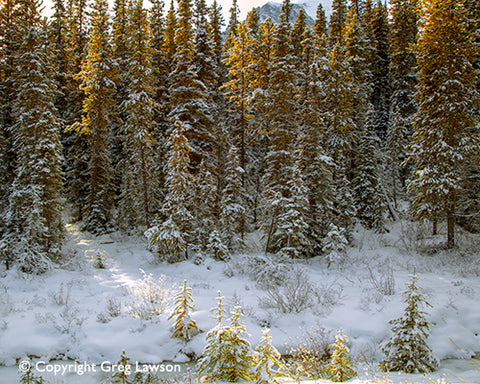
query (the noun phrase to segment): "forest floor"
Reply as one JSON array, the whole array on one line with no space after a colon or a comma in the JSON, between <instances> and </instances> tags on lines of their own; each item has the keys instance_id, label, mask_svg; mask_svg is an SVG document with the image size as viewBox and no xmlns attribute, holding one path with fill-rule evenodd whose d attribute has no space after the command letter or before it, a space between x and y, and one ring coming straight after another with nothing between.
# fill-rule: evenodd
<instances>
[{"instance_id":1,"label":"forest floor","mask_svg":"<svg viewBox=\"0 0 480 384\"><path fill-rule=\"evenodd\" d=\"M346 259L328 266L324 256L293 262L262 254L263 244L257 233L248 235L246 252L234 256L226 263L209 257L172 264L158 261L155 255L147 249L144 237L113 232L99 237L80 231L76 224L69 225L69 236L65 248L68 258L61 267L39 276L26 275L16 270L0 270L0 366L1 383L17 383L16 363L27 356L33 357L33 362L63 360L61 364L84 363L99 365L104 361L116 363L124 350L132 362L155 364L165 361L181 364L183 378L194 364L188 364L191 355L200 356L205 345L205 335L215 324L209 312L216 304L217 291L221 291L228 313L237 304L241 305L252 346L256 346L266 325L274 344L282 354L288 354L312 335L319 343L332 342L337 331L341 328L348 337L358 377L350 381L357 383L373 382L384 377L377 367L382 358L381 344L390 337L390 321L402 315L404 306L402 293L411 273L415 272L431 307L425 307L431 327L428 343L441 363L440 369L430 375L389 374L392 382L428 382L443 379L450 383L480 383L480 367L469 358L480 352L480 236L458 231L458 248L447 251L442 248L443 235L429 236L426 226L406 221L390 224L388 233L376 234L358 227ZM201 332L186 345L172 337L172 322L168 318L173 307L171 297L184 281L192 288L195 308L192 316ZM76 374L54 376L52 383L80 383L99 382L99 375ZM143 296L154 293L159 306L164 305L163 313L148 320L149 304L141 301ZM302 293L291 301L293 289Z\"/></svg>"}]
</instances>

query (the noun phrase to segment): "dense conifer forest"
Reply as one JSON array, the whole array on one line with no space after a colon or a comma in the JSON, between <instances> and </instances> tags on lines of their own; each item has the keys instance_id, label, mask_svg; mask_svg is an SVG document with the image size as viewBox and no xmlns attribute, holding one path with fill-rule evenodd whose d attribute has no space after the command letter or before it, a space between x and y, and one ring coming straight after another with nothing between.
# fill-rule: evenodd
<instances>
[{"instance_id":1,"label":"dense conifer forest","mask_svg":"<svg viewBox=\"0 0 480 384\"><path fill-rule=\"evenodd\" d=\"M480 4L473 0L391 0L389 4L373 0L334 0L329 21L320 4L313 29L306 25L303 11L292 21L289 0L284 0L279 23L262 22L254 9L243 22L234 0L227 23L216 0L210 6L203 0L181 0L167 4L160 0L152 0L148 10L141 0L115 0L113 9L109 9L107 0L54 0L54 13L48 20L41 15L41 0L1 0L0 5L0 250L7 267L15 263L25 272L42 273L62 257L61 247L65 232L65 218L80 222L82 229L98 235L113 230L145 232L149 245L163 261L176 262L206 251L221 260L242 249L245 234L259 230L265 235L266 251L300 259L329 253L336 246L349 243L354 224L383 233L386 220L397 220L401 205L408 202L413 219L430 221L434 234L438 224L447 223L445 248L455 248L455 226L474 232L480 229L479 123L480 57Z\"/></svg>"}]
</instances>

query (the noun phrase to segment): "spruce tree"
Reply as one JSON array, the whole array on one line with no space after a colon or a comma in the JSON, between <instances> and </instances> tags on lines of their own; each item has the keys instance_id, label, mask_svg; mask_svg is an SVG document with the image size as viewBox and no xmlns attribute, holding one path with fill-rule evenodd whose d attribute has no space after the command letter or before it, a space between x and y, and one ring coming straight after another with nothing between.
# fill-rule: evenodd
<instances>
[{"instance_id":1,"label":"spruce tree","mask_svg":"<svg viewBox=\"0 0 480 384\"><path fill-rule=\"evenodd\" d=\"M345 342L347 342L346 338L343 334L341 329L336 336L336 343L330 346L333 351L331 360L327 366L327 370L330 377L334 382L344 382L349 380L357 374L353 369L352 364L349 357L349 349Z\"/></svg>"},{"instance_id":2,"label":"spruce tree","mask_svg":"<svg viewBox=\"0 0 480 384\"><path fill-rule=\"evenodd\" d=\"M269 329L265 328L263 331L263 335L257 348L256 349L255 363L253 367L253 376L257 383L261 384L274 383L279 383L276 379L280 377L281 371L285 369L284 363L280 360L281 356L277 349L272 344L272 339L269 333Z\"/></svg>"},{"instance_id":3,"label":"spruce tree","mask_svg":"<svg viewBox=\"0 0 480 384\"><path fill-rule=\"evenodd\" d=\"M414 48L418 31L417 24L417 0L393 0L391 11L392 16L391 31L391 53L390 70L391 96L386 146L388 151L388 163L392 197L396 206L398 197L405 191L405 185L408 174L407 168L401 163L408 157L408 147L413 131L413 117L417 109L417 104L415 99L417 66Z\"/></svg>"},{"instance_id":4,"label":"spruce tree","mask_svg":"<svg viewBox=\"0 0 480 384\"><path fill-rule=\"evenodd\" d=\"M417 46L417 56L419 71L418 101L419 106L415 121L415 131L412 140L410 160L414 163L414 174L408 186L413 196L412 211L416 217L434 220L438 217L447 217L447 247L452 248L455 244L456 205L460 182L463 176L464 164L478 155L479 141L476 125L478 119L474 114L473 104L476 97L474 87L474 72L471 61L473 51L471 38L464 32L467 24L463 4L450 0L442 1L433 0L423 3L421 22L421 32Z\"/></svg>"},{"instance_id":5,"label":"spruce tree","mask_svg":"<svg viewBox=\"0 0 480 384\"><path fill-rule=\"evenodd\" d=\"M149 42L149 35L147 15L144 9L142 0L135 0L127 11L129 18L126 31L126 48L131 53L126 61L126 71L129 81L126 90L126 99L122 106L125 111L126 121L123 130L123 144L125 156L121 162L122 174L122 191L120 203L120 218L125 226L149 226L152 222L152 215L157 210L158 178L155 171L154 142L151 132L154 126L153 111L154 107L153 94L154 73L152 67L152 52Z\"/></svg>"},{"instance_id":6,"label":"spruce tree","mask_svg":"<svg viewBox=\"0 0 480 384\"><path fill-rule=\"evenodd\" d=\"M0 4L0 236L4 236L7 224L7 212L9 204L9 195L14 176L15 153L12 142L12 133L11 128L13 124L12 109L12 103L15 98L15 87L13 86L14 58L14 53L17 49L18 43L18 35L15 31L19 8L19 2L14 0L5 1Z\"/></svg>"},{"instance_id":7,"label":"spruce tree","mask_svg":"<svg viewBox=\"0 0 480 384\"><path fill-rule=\"evenodd\" d=\"M190 0L180 0L179 5L175 38L176 52L174 56L175 67L170 76L171 111L168 116L172 126L177 120L182 122L191 148L190 159L190 166L193 173L198 172L200 163L205 159L209 158L214 149L215 141L211 129L213 122L211 107L207 99L207 87L198 76L196 64L201 65L195 55L195 37L192 23L193 13Z\"/></svg>"},{"instance_id":8,"label":"spruce tree","mask_svg":"<svg viewBox=\"0 0 480 384\"><path fill-rule=\"evenodd\" d=\"M387 130L389 113L390 97L391 92L390 87L389 75L390 55L389 28L387 7L379 0L378 0L374 9L371 22L371 26L373 33L374 56L373 71L373 90L371 98L375 111L375 131L377 135L381 140L385 140Z\"/></svg>"},{"instance_id":9,"label":"spruce tree","mask_svg":"<svg viewBox=\"0 0 480 384\"><path fill-rule=\"evenodd\" d=\"M194 309L192 294L192 288L187 287L185 279L182 290L180 289L175 298L175 307L171 315L168 320L175 318L174 330L173 337L181 339L186 342L190 341L193 335L199 331L194 320L191 318L189 313Z\"/></svg>"},{"instance_id":10,"label":"spruce tree","mask_svg":"<svg viewBox=\"0 0 480 384\"><path fill-rule=\"evenodd\" d=\"M114 63L110 44L108 10L108 4L106 0L95 0L92 9L91 26L87 51L87 56L80 74L82 81L81 87L85 94L85 100L83 110L82 122L75 126L86 142L88 147L88 166L87 170L88 180L88 193L86 201L84 220L84 228L95 233L103 232L111 226L114 191L112 180L113 172L108 146L108 141L112 123L112 117L114 113L115 101Z\"/></svg>"},{"instance_id":11,"label":"spruce tree","mask_svg":"<svg viewBox=\"0 0 480 384\"><path fill-rule=\"evenodd\" d=\"M165 40L164 44L165 56L166 61L169 66L169 72L173 71L175 67L175 63L174 58L176 52L176 48L175 35L177 28L177 20L173 0L172 0L169 9L167 13L165 24Z\"/></svg>"},{"instance_id":12,"label":"spruce tree","mask_svg":"<svg viewBox=\"0 0 480 384\"><path fill-rule=\"evenodd\" d=\"M294 151L298 127L296 116L297 106L295 96L296 73L294 63L294 58L290 41L290 25L288 21L288 12L290 8L290 0L285 0L282 6L282 12L280 16L280 23L275 38L275 46L267 106L270 128L269 135L269 147L265 158L266 168L263 178L264 188L263 195L265 215L263 222L263 228L267 234L267 250L277 251L286 246L288 237L286 233L276 225L278 219L286 213L286 206L291 194L289 183L292 178L295 161ZM275 238L270 238L273 233Z\"/></svg>"},{"instance_id":13,"label":"spruce tree","mask_svg":"<svg viewBox=\"0 0 480 384\"><path fill-rule=\"evenodd\" d=\"M327 154L333 159L333 197L334 195L332 222L336 225L346 230L348 234L352 226L356 211L351 182L352 161L352 151L358 134L355 122L355 86L349 64L343 48L337 44L330 54L328 64L325 72L321 91L324 96L323 122L325 126L324 136L325 146L328 150Z\"/></svg>"},{"instance_id":14,"label":"spruce tree","mask_svg":"<svg viewBox=\"0 0 480 384\"><path fill-rule=\"evenodd\" d=\"M347 16L347 4L346 0L333 0L332 5L332 14L330 18L329 29L329 43L332 48L336 46L334 45L340 44L342 45L344 41L344 34L345 24Z\"/></svg>"},{"instance_id":15,"label":"spruce tree","mask_svg":"<svg viewBox=\"0 0 480 384\"><path fill-rule=\"evenodd\" d=\"M224 175L224 188L221 194L220 209L220 218L221 234L227 247L233 250L238 250L242 243L246 218L246 207L247 203L246 198L246 193L242 183L242 176L244 172L240 165L240 161L238 151L234 145L229 150L226 161Z\"/></svg>"},{"instance_id":16,"label":"spruce tree","mask_svg":"<svg viewBox=\"0 0 480 384\"><path fill-rule=\"evenodd\" d=\"M66 128L61 136L65 161L65 183L66 197L72 207L72 212L74 220L82 220L86 212L88 189L88 146L87 141L83 139L78 131L72 128L72 124L81 120L85 95L80 86L82 81L79 75L86 56L87 33L86 6L85 0L67 0L65 13L67 29L65 37L66 45L66 60L67 58L65 81L65 110L62 116L65 121Z\"/></svg>"},{"instance_id":17,"label":"spruce tree","mask_svg":"<svg viewBox=\"0 0 480 384\"><path fill-rule=\"evenodd\" d=\"M192 240L191 234L193 217L191 211L191 205L193 193L192 186L193 182L193 178L188 169L190 148L187 139L184 134L184 127L180 121L176 121L175 128L171 134L168 146L166 172L167 194L161 210L162 216L165 220L149 229L145 234L149 242L149 246L157 251L162 260L166 260L170 262L176 262L184 260L188 257L187 246Z\"/></svg>"},{"instance_id":18,"label":"spruce tree","mask_svg":"<svg viewBox=\"0 0 480 384\"><path fill-rule=\"evenodd\" d=\"M320 2L317 8L316 15L316 17L314 27L313 29L315 33L315 38L320 39L328 34L327 24L327 20L323 6Z\"/></svg>"},{"instance_id":19,"label":"spruce tree","mask_svg":"<svg viewBox=\"0 0 480 384\"><path fill-rule=\"evenodd\" d=\"M407 373L412 373L416 372L423 373L433 371L438 365L436 358L432 356L432 352L427 343L429 324L426 319L427 313L421 310L421 306L425 305L430 306L425 300L425 296L421 293L421 289L417 284L419 277L415 275L411 275L410 280L407 284L407 289L404 293L406 306L403 316L395 320L390 321L393 334L382 349L386 357L381 366L388 371L403 371Z\"/></svg>"},{"instance_id":20,"label":"spruce tree","mask_svg":"<svg viewBox=\"0 0 480 384\"><path fill-rule=\"evenodd\" d=\"M251 368L253 361L253 352L249 342L246 338L248 335L244 324L241 318L243 315L239 306L236 306L234 311L230 319L230 326L221 324L221 317L216 327L211 330L207 335L207 344L197 365L200 377L204 377L209 382L221 381L236 382L243 380L249 381L252 377ZM219 297L219 303L218 314L222 310L221 305L221 297Z\"/></svg>"},{"instance_id":21,"label":"spruce tree","mask_svg":"<svg viewBox=\"0 0 480 384\"><path fill-rule=\"evenodd\" d=\"M47 29L41 18L39 0L28 0L20 4L18 18L15 22L17 35L21 40L13 56L13 84L16 90L16 96L11 105L13 122L11 129L13 144L16 156L14 178L11 188L9 211L9 236L10 249L23 271L30 273L38 273L46 270L52 260L56 260L60 253L60 246L65 230L62 218L63 202L61 198L62 180L61 168L62 158L59 136L60 125L56 115L54 73L45 47L47 43Z\"/></svg>"}]
</instances>

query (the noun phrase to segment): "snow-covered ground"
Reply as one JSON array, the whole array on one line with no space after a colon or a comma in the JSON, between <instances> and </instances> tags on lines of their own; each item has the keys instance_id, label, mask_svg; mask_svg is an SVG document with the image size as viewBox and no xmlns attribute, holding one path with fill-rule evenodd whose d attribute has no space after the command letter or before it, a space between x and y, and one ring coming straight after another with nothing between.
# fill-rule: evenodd
<instances>
[{"instance_id":1,"label":"snow-covered ground","mask_svg":"<svg viewBox=\"0 0 480 384\"><path fill-rule=\"evenodd\" d=\"M326 260L320 257L295 263L263 257L259 236L251 235L248 242L249 251L242 255L234 255L230 262L220 262L207 257L200 263L191 260L176 264L158 263L141 236L127 236L117 232L97 237L79 231L75 225L69 226L70 238L67 247L71 259L63 267L39 276L25 275L15 270L0 272L0 366L1 383L9 384L18 381L16 370L17 359L35 355L33 362L56 360L100 365L104 361L115 363L124 349L132 362L149 363L171 362L186 363L192 354L200 355L205 344L205 333L215 324L208 311L216 305L217 290L221 291L228 309L239 303L245 312L244 318L254 346L260 339L263 327L268 326L275 345L283 354L301 343L307 332L313 334L322 328L333 335L340 328L347 334L351 344L351 350L359 375L353 382L363 382L382 376L377 367L382 357L380 344L390 336L389 321L401 316L404 306L402 292L410 274L415 272L431 306L426 309L431 326L429 344L438 358L442 360L441 369L430 376L390 374L393 382L436 380L442 378L451 383L459 382L480 383L480 367L467 360L480 350L480 237L458 232L459 249L448 251L431 245L444 239L429 237L426 228L417 224L403 221L392 224L389 233L380 235L360 229L355 233L353 245L348 251L348 257L343 263L327 266ZM178 288L186 281L192 287L196 310L192 315L201 331L187 346L171 338L170 303L163 314L151 321L132 317L133 293L141 280L150 274L156 283L163 274L165 291ZM294 307L306 307L299 312L285 313L276 308L267 291L274 295L286 294L285 287L295 288L299 284L306 293L293 303L286 303ZM57 376L53 382L78 383L96 382L96 375ZM282 282L277 288L266 288L275 277ZM95 268L99 254L105 265L105 269Z\"/></svg>"}]
</instances>

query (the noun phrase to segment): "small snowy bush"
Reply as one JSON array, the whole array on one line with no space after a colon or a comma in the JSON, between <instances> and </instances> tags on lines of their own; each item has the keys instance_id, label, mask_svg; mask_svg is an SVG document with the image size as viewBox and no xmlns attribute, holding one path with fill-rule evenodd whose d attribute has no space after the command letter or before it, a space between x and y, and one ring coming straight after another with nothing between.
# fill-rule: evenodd
<instances>
[{"instance_id":1,"label":"small snowy bush","mask_svg":"<svg viewBox=\"0 0 480 384\"><path fill-rule=\"evenodd\" d=\"M266 288L275 285L281 285L291 269L292 263L287 264L287 263L276 255L272 256L255 255L241 256L240 255L231 259L228 263L224 271L225 274L230 277L239 274L248 276L257 283L259 287Z\"/></svg>"},{"instance_id":2,"label":"small snowy bush","mask_svg":"<svg viewBox=\"0 0 480 384\"><path fill-rule=\"evenodd\" d=\"M5 316L10 313L14 311L15 309L14 305L10 297L8 290L8 288L4 285L0 283L0 315Z\"/></svg>"},{"instance_id":3,"label":"small snowy bush","mask_svg":"<svg viewBox=\"0 0 480 384\"><path fill-rule=\"evenodd\" d=\"M141 270L143 277L140 281L139 279L134 286L129 288L128 291L132 299L127 305L127 307L132 317L144 320L155 320L157 317L165 312L166 307L172 296L172 290L165 288L165 276L162 275L155 281L152 274L148 274Z\"/></svg>"},{"instance_id":4,"label":"small snowy bush","mask_svg":"<svg viewBox=\"0 0 480 384\"><path fill-rule=\"evenodd\" d=\"M438 363L426 341L428 337L428 332L429 324L426 319L426 313L420 310L420 306L425 305L429 306L417 284L418 276L412 275L404 293L406 306L403 316L389 323L393 325L392 330L393 334L389 340L382 349L386 357L381 366L388 371L403 371L407 373L420 372L418 373L430 372L437 368Z\"/></svg>"},{"instance_id":5,"label":"small snowy bush","mask_svg":"<svg viewBox=\"0 0 480 384\"><path fill-rule=\"evenodd\" d=\"M286 278L281 286L277 285L272 285L268 287L266 296L260 299L260 302L263 306L277 309L283 313L299 313L306 309L311 308L316 302L315 298L316 296L314 287L302 268L295 268Z\"/></svg>"},{"instance_id":6,"label":"small snowy bush","mask_svg":"<svg viewBox=\"0 0 480 384\"><path fill-rule=\"evenodd\" d=\"M325 376L327 365L331 355L329 348L329 346L333 338L331 331L328 331L323 328L316 328L305 332L301 340L297 341L297 346L290 348L289 352L293 358L292 362L289 367L290 372L296 376L305 377L309 379L318 379Z\"/></svg>"},{"instance_id":7,"label":"small snowy bush","mask_svg":"<svg viewBox=\"0 0 480 384\"><path fill-rule=\"evenodd\" d=\"M60 286L59 290L57 292L53 291L49 291L49 295L54 303L59 306L63 306L68 304L70 301L70 297L72 288L74 283L72 281L67 284L67 288L65 288L64 283L61 283Z\"/></svg>"},{"instance_id":8,"label":"small snowy bush","mask_svg":"<svg viewBox=\"0 0 480 384\"><path fill-rule=\"evenodd\" d=\"M369 273L368 279L374 289L381 295L390 296L395 294L395 279L393 273L393 268L389 265L381 269L377 272L374 272L370 266L366 266Z\"/></svg>"}]
</instances>

